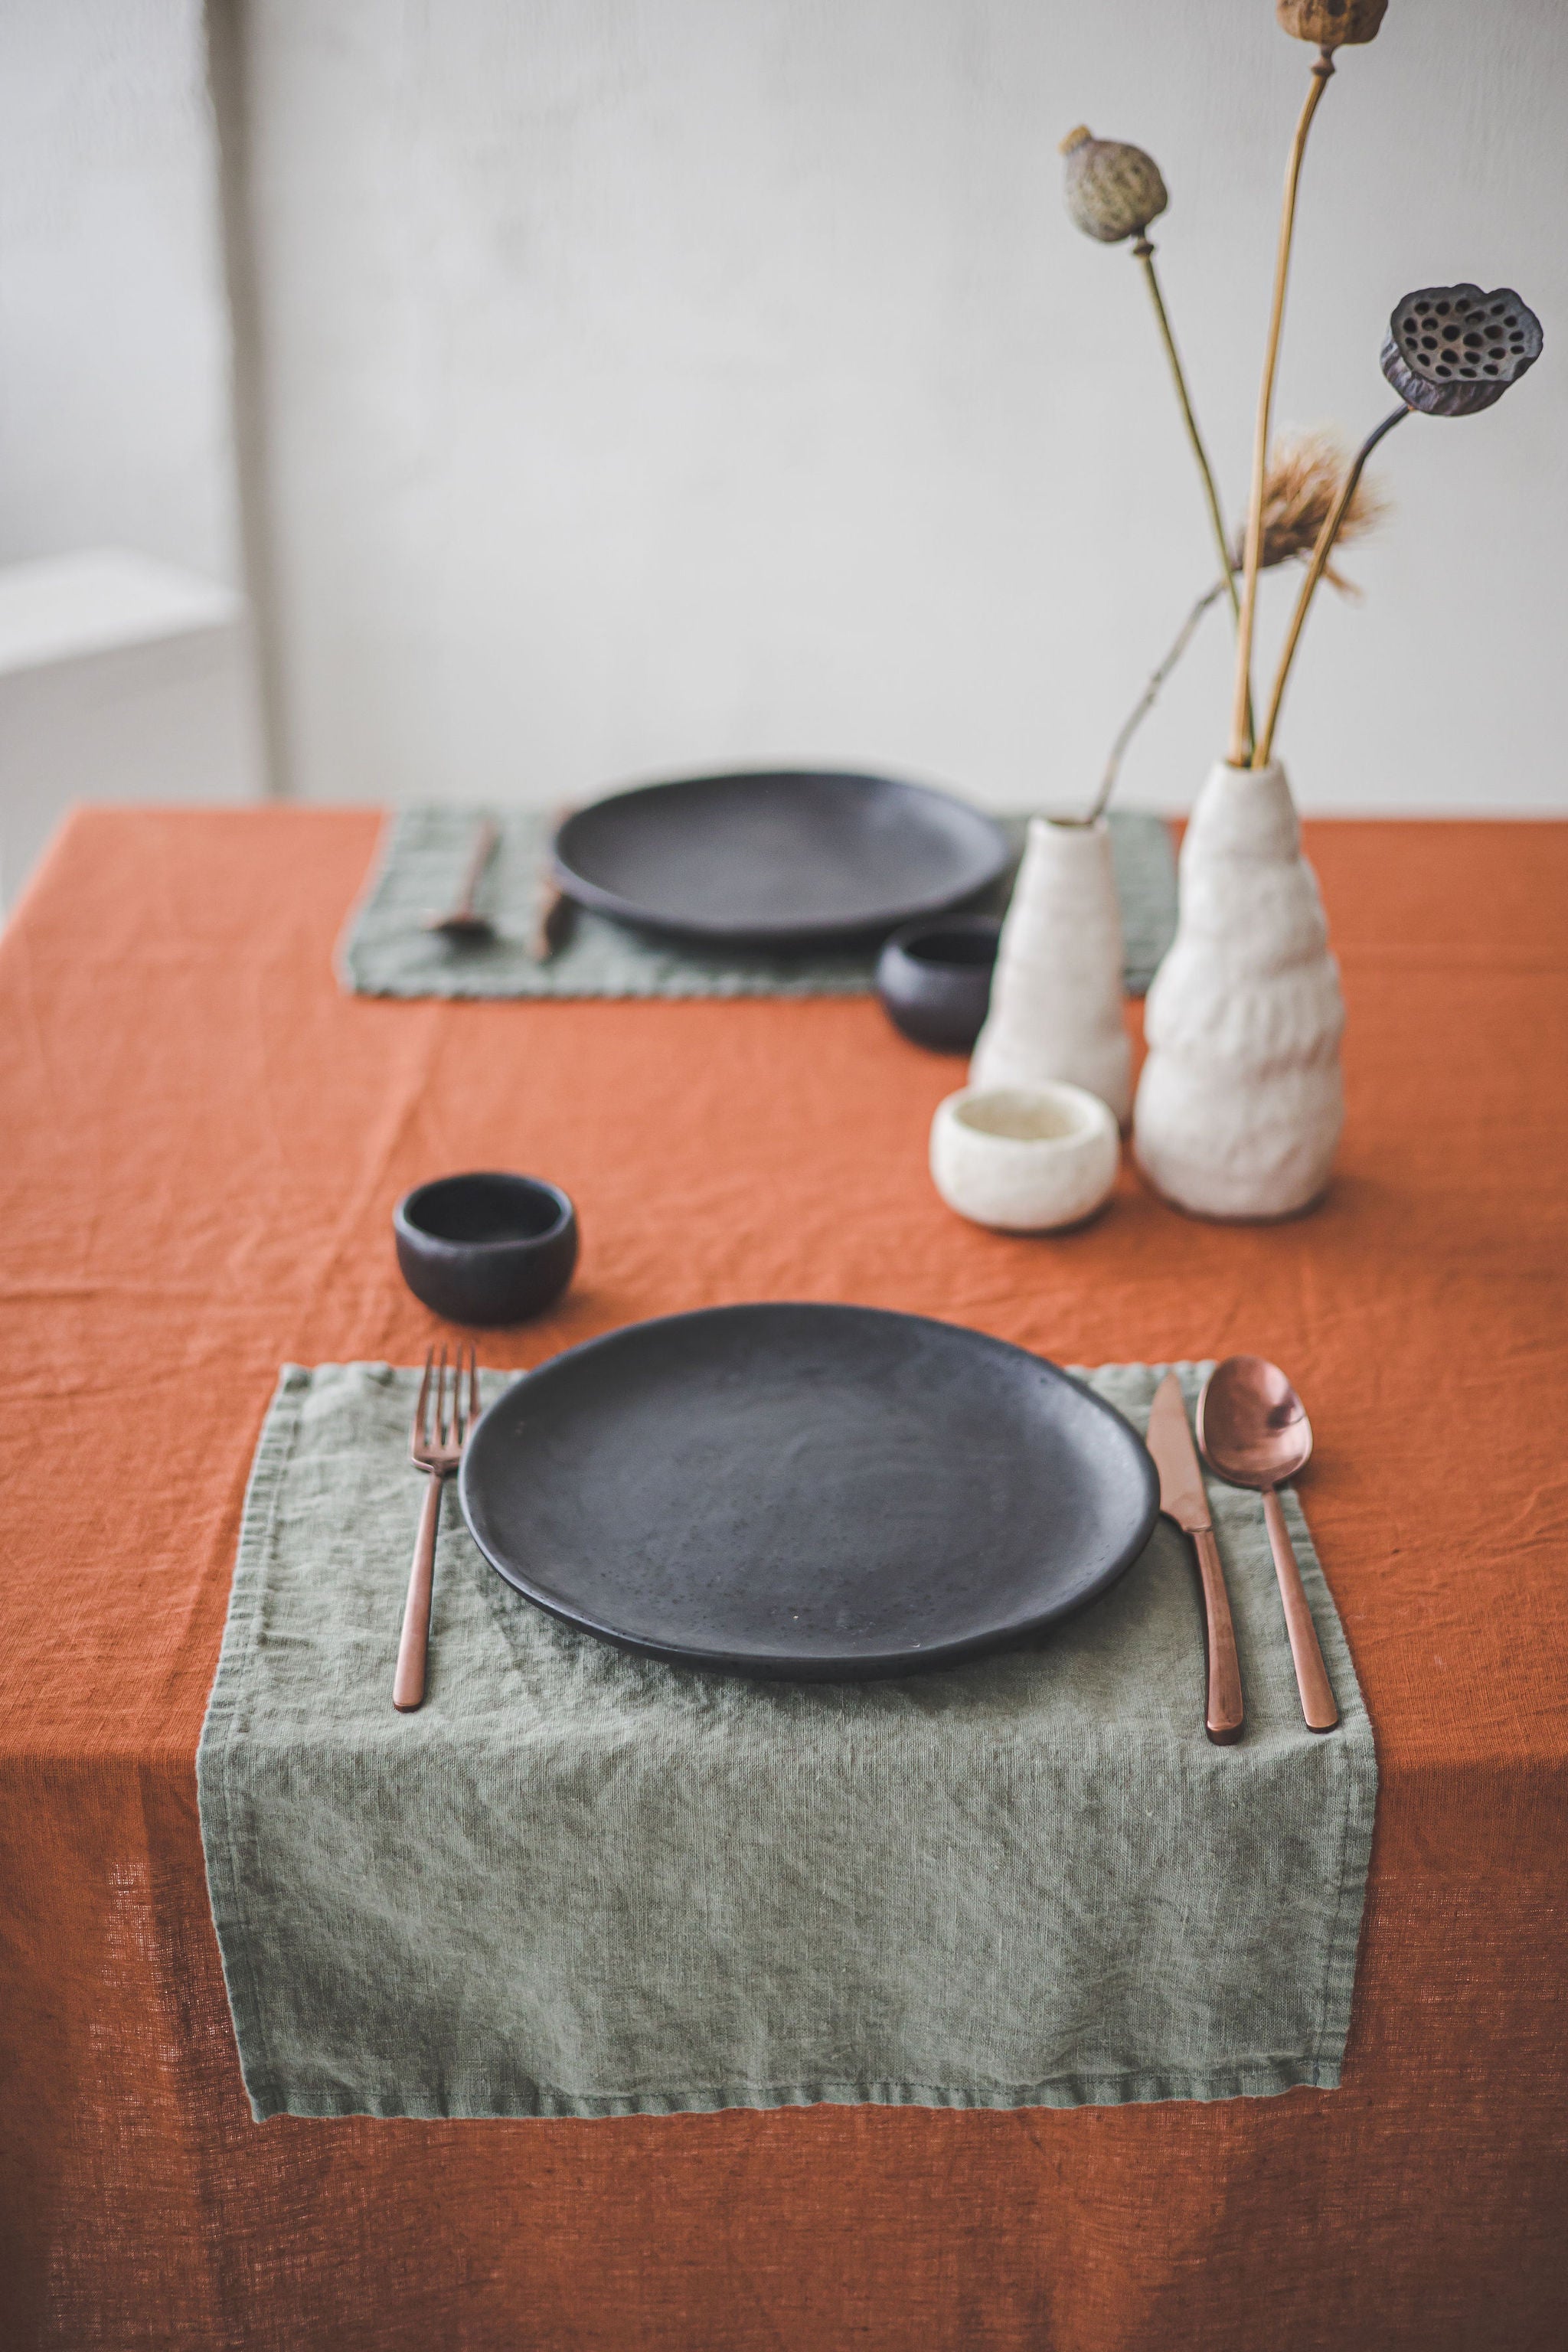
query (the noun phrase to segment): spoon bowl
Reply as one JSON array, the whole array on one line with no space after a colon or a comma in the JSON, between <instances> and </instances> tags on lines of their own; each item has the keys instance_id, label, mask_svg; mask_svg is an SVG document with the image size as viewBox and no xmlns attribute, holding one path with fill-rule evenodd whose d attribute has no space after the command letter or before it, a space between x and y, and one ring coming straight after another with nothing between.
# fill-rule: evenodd
<instances>
[{"instance_id":1,"label":"spoon bowl","mask_svg":"<svg viewBox=\"0 0 1568 2352\"><path fill-rule=\"evenodd\" d=\"M1200 1447L1218 1475L1231 1484L1263 1491L1296 1476L1311 1457L1313 1433L1303 1405L1284 1372L1265 1359L1238 1354L1219 1364L1205 1383L1197 1411L1197 1434Z\"/></svg>"},{"instance_id":2,"label":"spoon bowl","mask_svg":"<svg viewBox=\"0 0 1568 2352\"><path fill-rule=\"evenodd\" d=\"M1313 1433L1302 1403L1284 1373L1268 1360L1240 1354L1217 1364L1200 1392L1195 1419L1199 1448L1210 1467L1228 1484L1260 1491L1305 1723L1314 1732L1329 1731L1338 1723L1339 1714L1277 1489L1279 1483L1296 1475L1311 1456Z\"/></svg>"}]
</instances>

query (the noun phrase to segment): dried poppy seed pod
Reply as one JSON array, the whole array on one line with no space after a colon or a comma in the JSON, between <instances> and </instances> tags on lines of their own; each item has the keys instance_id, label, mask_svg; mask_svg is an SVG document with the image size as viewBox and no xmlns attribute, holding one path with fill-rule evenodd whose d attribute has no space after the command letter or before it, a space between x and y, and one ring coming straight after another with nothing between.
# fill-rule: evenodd
<instances>
[{"instance_id":1,"label":"dried poppy seed pod","mask_svg":"<svg viewBox=\"0 0 1568 2352\"><path fill-rule=\"evenodd\" d=\"M1284 30L1295 37L1310 42L1327 52L1342 45L1363 45L1375 38L1386 10L1387 0L1277 0L1277 19Z\"/></svg>"},{"instance_id":2,"label":"dried poppy seed pod","mask_svg":"<svg viewBox=\"0 0 1568 2352\"><path fill-rule=\"evenodd\" d=\"M1470 415L1491 405L1540 357L1543 338L1540 321L1511 289L1485 291L1471 283L1418 289L1396 303L1380 360L1385 376L1407 408L1448 418Z\"/></svg>"},{"instance_id":3,"label":"dried poppy seed pod","mask_svg":"<svg viewBox=\"0 0 1568 2352\"><path fill-rule=\"evenodd\" d=\"M1157 165L1145 152L1129 143L1094 139L1084 125L1077 127L1059 144L1066 160L1065 198L1070 217L1083 232L1101 242L1117 242L1143 234L1150 223L1166 208L1169 197Z\"/></svg>"}]
</instances>

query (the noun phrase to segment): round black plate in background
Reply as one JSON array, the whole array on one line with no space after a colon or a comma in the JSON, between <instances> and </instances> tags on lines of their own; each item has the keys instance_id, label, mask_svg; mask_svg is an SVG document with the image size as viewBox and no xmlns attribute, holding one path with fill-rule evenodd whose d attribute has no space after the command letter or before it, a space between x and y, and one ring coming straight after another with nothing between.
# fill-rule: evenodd
<instances>
[{"instance_id":1,"label":"round black plate in background","mask_svg":"<svg viewBox=\"0 0 1568 2352\"><path fill-rule=\"evenodd\" d=\"M575 812L562 824L555 843L555 872L563 891L584 906L639 927L717 943L766 947L800 946L883 933L919 916L947 911L995 884L1011 863L1006 837L984 813L942 792L882 776L816 772L760 772L698 777L622 792Z\"/></svg>"},{"instance_id":2,"label":"round black plate in background","mask_svg":"<svg viewBox=\"0 0 1568 2352\"><path fill-rule=\"evenodd\" d=\"M593 1634L668 1660L806 1680L896 1675L967 1657L1030 1633L1103 1591L1144 1548L1158 1513L1157 1476L1143 1444L1121 1416L1054 1366L995 1339L922 1318L846 1306L761 1304L711 1309L632 1325L569 1350L519 1381L483 1414L468 1446L458 1483L464 1517L484 1556L525 1597Z\"/></svg>"}]
</instances>

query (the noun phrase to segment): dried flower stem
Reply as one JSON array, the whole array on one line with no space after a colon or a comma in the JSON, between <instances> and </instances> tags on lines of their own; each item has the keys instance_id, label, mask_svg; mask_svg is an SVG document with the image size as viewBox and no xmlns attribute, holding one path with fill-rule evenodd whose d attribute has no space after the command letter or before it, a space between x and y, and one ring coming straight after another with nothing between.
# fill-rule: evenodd
<instances>
[{"instance_id":1,"label":"dried flower stem","mask_svg":"<svg viewBox=\"0 0 1568 2352\"><path fill-rule=\"evenodd\" d=\"M1111 748L1098 796L1085 822L1092 824L1102 815L1115 786L1122 761L1131 740L1157 698L1161 689L1180 659L1205 614L1224 594L1228 583L1234 604L1236 592L1234 576L1227 562L1226 573L1196 600L1163 661L1151 676L1140 699L1121 727Z\"/></svg>"},{"instance_id":2,"label":"dried flower stem","mask_svg":"<svg viewBox=\"0 0 1568 2352\"><path fill-rule=\"evenodd\" d=\"M1215 478L1195 417L1178 351L1173 337L1154 265L1154 248L1145 234L1131 248L1143 267L1162 339L1166 352L1186 428L1203 482L1215 543L1223 571L1223 585L1229 593L1233 613L1239 616L1239 599L1233 577L1228 541Z\"/></svg>"},{"instance_id":3,"label":"dried flower stem","mask_svg":"<svg viewBox=\"0 0 1568 2352\"><path fill-rule=\"evenodd\" d=\"M1301 112L1289 155L1269 326L1255 434L1243 580L1237 626L1237 669L1229 752L1232 766L1247 763L1251 659L1263 524L1263 493L1273 400L1291 251L1298 187L1308 134L1316 110L1334 69L1331 54L1325 49L1313 63L1311 86Z\"/></svg>"},{"instance_id":4,"label":"dried flower stem","mask_svg":"<svg viewBox=\"0 0 1568 2352\"><path fill-rule=\"evenodd\" d=\"M1377 444L1412 412L1402 404L1368 436L1350 466L1337 499L1324 520L1302 583L1273 683L1269 702L1252 758L1252 766L1261 768L1268 764L1291 665L1313 594L1327 567L1336 538L1356 492L1367 461Z\"/></svg>"},{"instance_id":5,"label":"dried flower stem","mask_svg":"<svg viewBox=\"0 0 1568 2352\"><path fill-rule=\"evenodd\" d=\"M1215 542L1222 566L1221 589L1228 594L1234 620L1239 625L1240 604L1227 535L1215 481L1197 423L1153 262L1153 248L1145 233L1131 247L1134 256L1142 261L1186 427L1203 482ZM1247 750L1251 748L1253 718L1249 693L1246 718ZM1102 796L1115 782L1113 766L1109 784L1102 787ZM1163 678L1158 674L1153 683L1156 690ZM1120 751L1112 751L1113 762L1119 760Z\"/></svg>"}]
</instances>

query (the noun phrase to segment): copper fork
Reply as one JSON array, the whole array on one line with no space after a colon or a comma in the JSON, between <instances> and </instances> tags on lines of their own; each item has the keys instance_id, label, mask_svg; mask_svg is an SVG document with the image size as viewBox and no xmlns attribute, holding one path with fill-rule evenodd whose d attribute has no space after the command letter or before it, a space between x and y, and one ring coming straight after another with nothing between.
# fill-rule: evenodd
<instances>
[{"instance_id":1,"label":"copper fork","mask_svg":"<svg viewBox=\"0 0 1568 2352\"><path fill-rule=\"evenodd\" d=\"M459 1467L464 1444L480 1408L476 1355L472 1346L458 1344L448 1386L447 1348L443 1342L437 1360L436 1349L429 1349L411 1429L410 1453L414 1465L427 1475L429 1482L422 1511L406 1598L394 1685L394 1705L400 1711L417 1710L424 1699L436 1547L443 1484Z\"/></svg>"}]
</instances>

